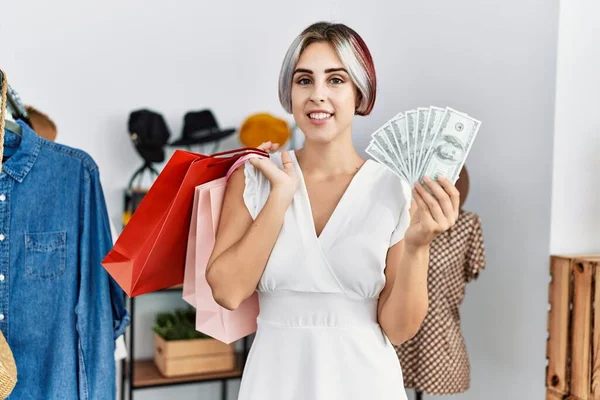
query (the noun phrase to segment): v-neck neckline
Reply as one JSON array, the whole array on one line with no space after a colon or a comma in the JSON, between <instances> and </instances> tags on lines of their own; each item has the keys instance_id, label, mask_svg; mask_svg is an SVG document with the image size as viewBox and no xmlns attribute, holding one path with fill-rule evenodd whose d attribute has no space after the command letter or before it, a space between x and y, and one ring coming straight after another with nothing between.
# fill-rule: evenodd
<instances>
[{"instance_id":1,"label":"v-neck neckline","mask_svg":"<svg viewBox=\"0 0 600 400\"><path fill-rule=\"evenodd\" d=\"M290 152L300 179L300 185L303 192L303 201L307 208L308 212L308 222L312 236L319 242L323 240L336 222L336 219L342 214L344 205L349 201L356 186L358 185L362 175L371 163L371 159L366 159L365 161L351 179L348 185L331 213L319 235L318 236L310 198L308 192L304 175L297 158L295 150L290 151Z\"/></svg>"}]
</instances>

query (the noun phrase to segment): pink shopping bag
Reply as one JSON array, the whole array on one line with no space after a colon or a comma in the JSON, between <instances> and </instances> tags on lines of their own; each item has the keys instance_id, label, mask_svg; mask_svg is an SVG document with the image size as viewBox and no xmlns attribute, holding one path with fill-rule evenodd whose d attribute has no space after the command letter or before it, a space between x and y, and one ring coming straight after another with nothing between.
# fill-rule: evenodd
<instances>
[{"instance_id":1,"label":"pink shopping bag","mask_svg":"<svg viewBox=\"0 0 600 400\"><path fill-rule=\"evenodd\" d=\"M222 307L214 300L211 289L206 280L205 275L207 263L214 247L216 233L220 218L221 209L227 181L231 173L251 157L264 157L254 153L241 157L233 164L226 176L206 183L196 187L189 233L184 276L183 299L196 308L196 326L197 330L225 343L231 343L256 331L256 318L259 313L257 292L241 303L237 309L232 311Z\"/></svg>"},{"instance_id":2,"label":"pink shopping bag","mask_svg":"<svg viewBox=\"0 0 600 400\"><path fill-rule=\"evenodd\" d=\"M218 224L222 199L216 196L224 196L224 189L227 178L223 177L198 186L195 189L188 239L182 296L183 299L192 306L196 308L196 290L210 290L206 280L196 280L197 265L204 265L204 272L214 245L215 235ZM216 218L212 215L213 203L218 203L219 208L216 212ZM215 201L211 203L210 188L214 188L215 192ZM201 249L207 245L208 252Z\"/></svg>"}]
</instances>

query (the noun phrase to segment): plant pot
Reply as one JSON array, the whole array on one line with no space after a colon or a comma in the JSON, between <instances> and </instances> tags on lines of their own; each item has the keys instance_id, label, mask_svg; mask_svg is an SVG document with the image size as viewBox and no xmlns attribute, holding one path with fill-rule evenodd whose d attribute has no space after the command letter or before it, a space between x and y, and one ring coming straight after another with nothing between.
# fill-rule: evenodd
<instances>
[{"instance_id":1,"label":"plant pot","mask_svg":"<svg viewBox=\"0 0 600 400\"><path fill-rule=\"evenodd\" d=\"M233 344L226 344L211 338L203 338L199 339L166 341L158 335L155 334L155 352L154 361L158 369L163 376L168 377L199 374L233 370L235 367L235 357Z\"/></svg>"}]
</instances>

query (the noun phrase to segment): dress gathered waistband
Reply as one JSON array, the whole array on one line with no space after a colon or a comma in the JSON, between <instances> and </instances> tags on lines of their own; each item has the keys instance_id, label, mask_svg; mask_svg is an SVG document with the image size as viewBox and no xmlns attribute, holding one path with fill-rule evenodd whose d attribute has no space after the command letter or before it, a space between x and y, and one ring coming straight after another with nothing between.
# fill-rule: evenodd
<instances>
[{"instance_id":1,"label":"dress gathered waistband","mask_svg":"<svg viewBox=\"0 0 600 400\"><path fill-rule=\"evenodd\" d=\"M377 298L352 297L342 293L320 293L285 291L278 291L274 292L258 292L259 296L260 312L257 320L259 324L268 324L283 327L327 327L357 329L372 329L379 326L377 320Z\"/></svg>"}]
</instances>

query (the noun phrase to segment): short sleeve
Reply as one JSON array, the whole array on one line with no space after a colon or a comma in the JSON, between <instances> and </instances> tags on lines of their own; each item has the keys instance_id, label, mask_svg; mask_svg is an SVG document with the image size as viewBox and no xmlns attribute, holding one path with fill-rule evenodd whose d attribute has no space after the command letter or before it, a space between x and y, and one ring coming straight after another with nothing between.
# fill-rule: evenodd
<instances>
[{"instance_id":1,"label":"short sleeve","mask_svg":"<svg viewBox=\"0 0 600 400\"><path fill-rule=\"evenodd\" d=\"M478 277L480 271L485 268L485 249L483 240L483 236L481 220L477 215L473 214L472 221L472 227L469 236L464 268L465 274L465 282L468 282Z\"/></svg>"},{"instance_id":2,"label":"short sleeve","mask_svg":"<svg viewBox=\"0 0 600 400\"><path fill-rule=\"evenodd\" d=\"M398 189L394 191L393 196L395 196L400 205L398 208L398 216L396 225L391 235L390 240L389 247L392 247L403 239L406 231L410 223L410 209L412 198L412 191L408 183L403 179L399 179L400 184Z\"/></svg>"},{"instance_id":3,"label":"short sleeve","mask_svg":"<svg viewBox=\"0 0 600 400\"><path fill-rule=\"evenodd\" d=\"M259 183L260 178L258 170L247 160L244 164L245 186L243 194L243 199L246 206L253 220L255 220L257 216L258 212L258 205Z\"/></svg>"}]
</instances>

